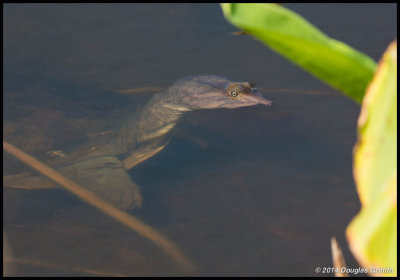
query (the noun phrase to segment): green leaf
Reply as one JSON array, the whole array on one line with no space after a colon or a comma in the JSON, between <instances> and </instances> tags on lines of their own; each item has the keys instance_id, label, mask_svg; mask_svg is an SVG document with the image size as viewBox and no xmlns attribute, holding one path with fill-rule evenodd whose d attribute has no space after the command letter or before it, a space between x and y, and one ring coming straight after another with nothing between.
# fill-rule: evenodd
<instances>
[{"instance_id":1,"label":"green leaf","mask_svg":"<svg viewBox=\"0 0 400 280\"><path fill-rule=\"evenodd\" d=\"M346 230L347 237L352 253L363 267L368 269L371 276L397 276L397 203L393 203L391 196L394 194L383 193L373 201L368 207L364 207L361 211L353 220ZM387 270L375 272L370 269L373 267Z\"/></svg>"},{"instance_id":2,"label":"green leaf","mask_svg":"<svg viewBox=\"0 0 400 280\"><path fill-rule=\"evenodd\" d=\"M392 175L396 173L397 159L397 43L393 42L383 56L380 63L375 76L365 96L358 122L358 142L355 147L354 164L354 174L361 201L363 206L367 206L380 192L387 188Z\"/></svg>"},{"instance_id":3,"label":"green leaf","mask_svg":"<svg viewBox=\"0 0 400 280\"><path fill-rule=\"evenodd\" d=\"M393 273L384 273L380 275L397 275L397 42L395 41L388 48L381 60L376 73L363 101L362 108L358 122L358 141L354 150L354 161L353 170L358 192L362 205L361 211L347 228L347 235L351 250L361 264L367 268L371 266L386 268L393 268Z\"/></svg>"},{"instance_id":4,"label":"green leaf","mask_svg":"<svg viewBox=\"0 0 400 280\"><path fill-rule=\"evenodd\" d=\"M351 98L360 103L362 101L366 88L373 76L376 65L374 61L369 57L341 42L330 38L299 15L277 4L264 4L260 3L254 4L241 4L237 3L233 4L226 3L221 5L225 17L229 22L265 43L269 47L325 82L341 91Z\"/></svg>"}]
</instances>

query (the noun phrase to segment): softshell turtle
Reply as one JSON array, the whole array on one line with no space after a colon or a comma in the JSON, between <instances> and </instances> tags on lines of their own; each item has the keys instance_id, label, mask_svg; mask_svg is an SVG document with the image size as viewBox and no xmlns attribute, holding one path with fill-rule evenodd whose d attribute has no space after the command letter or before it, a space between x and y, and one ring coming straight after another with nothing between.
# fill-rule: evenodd
<instances>
[{"instance_id":1,"label":"softshell turtle","mask_svg":"<svg viewBox=\"0 0 400 280\"><path fill-rule=\"evenodd\" d=\"M6 82L4 93L4 124L3 128L4 138L24 150L33 154L65 175L121 209L129 209L141 206L142 198L139 188L131 179L126 171L159 152L168 144L170 132L186 112L198 109L237 108L261 104L269 106L272 102L264 98L261 93L247 82L233 82L225 78L212 75L200 75L180 79L164 91L156 94L146 100L141 100L147 104L139 109L136 102L129 97L101 91L50 82L22 81ZM31 171L4 177L4 186L32 189L57 187L56 183L37 173ZM6 164L13 161L8 157ZM104 117L104 122L98 119Z\"/></svg>"}]
</instances>

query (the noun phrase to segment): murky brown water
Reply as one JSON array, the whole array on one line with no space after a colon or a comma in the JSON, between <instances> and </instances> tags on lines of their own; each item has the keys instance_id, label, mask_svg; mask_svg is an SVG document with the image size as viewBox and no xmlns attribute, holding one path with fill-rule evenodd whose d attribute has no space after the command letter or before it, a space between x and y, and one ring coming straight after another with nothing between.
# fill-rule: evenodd
<instances>
[{"instance_id":1,"label":"murky brown water","mask_svg":"<svg viewBox=\"0 0 400 280\"><path fill-rule=\"evenodd\" d=\"M131 178L141 186L144 199L143 208L130 212L174 241L200 269L199 275L234 276L316 276L315 267L331 267L330 236L337 236L349 267L358 267L347 247L343 232L360 207L352 177L351 164L359 106L294 66L259 43L245 36L231 36L235 28L226 22L217 4L57 4L6 4L4 8L4 83L11 77L20 77L22 83L28 77L35 82L51 80L60 82L60 90L65 90L64 85L111 91L144 86L166 86L184 76L205 73L254 82L275 103L269 108L260 106L233 110L211 110L190 112L178 129L174 140L159 154L130 171ZM37 276L117 275L182 275L182 271L158 247L62 190L22 190L4 188L3 193L3 224L13 255L18 261L14 265L14 275ZM298 12L332 37L346 42L377 60L396 35L396 6L392 4L289 4L288 8ZM5 109L4 120L12 119L16 113ZM311 94L310 91L318 91L324 94Z\"/></svg>"}]
</instances>

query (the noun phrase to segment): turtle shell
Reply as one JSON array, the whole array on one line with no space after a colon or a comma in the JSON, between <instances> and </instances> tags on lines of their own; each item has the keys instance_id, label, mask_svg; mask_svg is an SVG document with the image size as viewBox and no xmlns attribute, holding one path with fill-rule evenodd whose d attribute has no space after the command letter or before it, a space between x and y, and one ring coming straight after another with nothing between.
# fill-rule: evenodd
<instances>
[{"instance_id":1,"label":"turtle shell","mask_svg":"<svg viewBox=\"0 0 400 280\"><path fill-rule=\"evenodd\" d=\"M72 160L76 160L102 145L106 144L112 137L118 137L116 130L119 124L124 121L124 117L140 110L147 101L151 98L152 94L138 93L133 96L127 96L114 92L55 80L26 77L5 77L3 88L3 139L51 166L59 166ZM5 173L17 173L27 170L15 158L5 153L3 159Z\"/></svg>"}]
</instances>

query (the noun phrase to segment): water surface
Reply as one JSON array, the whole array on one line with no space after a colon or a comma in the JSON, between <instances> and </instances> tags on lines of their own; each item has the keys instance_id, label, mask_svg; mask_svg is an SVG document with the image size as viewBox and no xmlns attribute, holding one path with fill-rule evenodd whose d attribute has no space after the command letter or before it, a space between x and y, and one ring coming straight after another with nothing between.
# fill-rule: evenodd
<instances>
[{"instance_id":1,"label":"water surface","mask_svg":"<svg viewBox=\"0 0 400 280\"><path fill-rule=\"evenodd\" d=\"M347 248L344 234L345 228L360 207L352 175L352 151L356 138L356 124L360 106L314 78L251 38L231 35L236 29L225 21L218 4L5 4L4 8L3 59L4 82L21 84L28 80L35 84L50 81L64 93L68 87L104 92L147 86L166 87L181 77L197 74L214 74L237 80L254 82L274 103L272 107L258 106L233 110L202 110L189 113L175 132L174 139L163 151L130 171L131 178L141 186L144 199L143 208L129 211L174 241L199 266L201 276L315 276L315 267L331 267L330 237L337 236L349 267L359 267ZM14 275L35 276L67 276L100 274L141 275L181 275L181 270L156 246L62 190L23 190L5 188L3 192L3 224L13 255L21 261L15 264ZM301 14L330 36L343 41L378 60L387 46L396 36L396 4L289 4L287 7ZM14 119L19 113L3 107L5 121ZM29 104L30 90L25 91L26 98L13 100Z\"/></svg>"}]
</instances>

